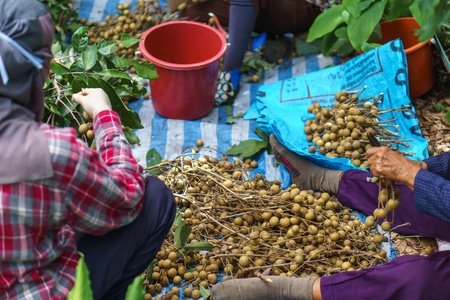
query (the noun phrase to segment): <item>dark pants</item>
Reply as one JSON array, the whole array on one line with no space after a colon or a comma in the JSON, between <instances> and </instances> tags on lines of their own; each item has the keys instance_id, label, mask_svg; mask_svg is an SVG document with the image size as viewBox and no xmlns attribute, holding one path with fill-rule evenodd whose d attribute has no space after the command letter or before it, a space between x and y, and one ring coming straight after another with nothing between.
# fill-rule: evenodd
<instances>
[{"instance_id":1,"label":"dark pants","mask_svg":"<svg viewBox=\"0 0 450 300\"><path fill-rule=\"evenodd\" d=\"M147 268L161 247L162 243L171 227L175 214L175 202L173 194L163 182L155 177L149 177L146 183L143 207L138 217L132 223L101 236L93 236L76 232L78 250L85 254L85 260L89 270L94 299L124 300L128 285Z\"/></svg>"},{"instance_id":2,"label":"dark pants","mask_svg":"<svg viewBox=\"0 0 450 300\"><path fill-rule=\"evenodd\" d=\"M395 258L390 262L377 266L358 271L344 272L321 278L321 291L323 300L335 299L450 299L450 251L441 251L425 256L406 255ZM394 223L392 227L408 222L412 225L397 228L397 232L409 235L421 235L429 237L435 237L450 241L450 223L425 214L419 213L415 207L413 192L403 184L395 184L401 190L400 205L395 211ZM343 205L356 209L370 216L378 205L378 187L375 183L367 182L367 177L372 177L372 174L364 171L351 170L344 173L340 182L337 197ZM391 220L390 214L387 220Z\"/></svg>"}]
</instances>

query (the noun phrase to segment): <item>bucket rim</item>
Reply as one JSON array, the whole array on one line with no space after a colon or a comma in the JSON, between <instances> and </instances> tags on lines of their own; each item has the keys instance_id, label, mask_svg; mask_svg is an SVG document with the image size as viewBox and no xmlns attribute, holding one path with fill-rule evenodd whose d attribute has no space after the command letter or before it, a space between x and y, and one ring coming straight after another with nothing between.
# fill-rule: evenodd
<instances>
[{"instance_id":1,"label":"bucket rim","mask_svg":"<svg viewBox=\"0 0 450 300\"><path fill-rule=\"evenodd\" d=\"M139 43L139 47L141 52L145 59L159 67L174 70L188 70L199 69L210 65L214 63L220 59L225 53L227 48L227 44L226 39L218 30L208 25L202 23L191 21L172 21L156 25L151 28L144 33ZM159 59L150 54L145 47L145 41L148 35L152 32L162 27L170 26L175 25L187 24L202 27L212 31L218 36L221 41L222 46L218 53L211 58L198 63L186 64L180 64L167 62Z\"/></svg>"},{"instance_id":2,"label":"bucket rim","mask_svg":"<svg viewBox=\"0 0 450 300\"><path fill-rule=\"evenodd\" d=\"M406 54L412 53L419 49L428 44L430 44L432 37L427 40L419 43L419 42L413 46L409 47L405 49L404 50ZM384 24L398 22L409 21L413 21L417 23L417 21L412 17L403 17L401 18L397 18L391 21L392 20L387 20L381 23L380 22L380 26ZM422 26L418 25L420 29L420 27Z\"/></svg>"}]
</instances>

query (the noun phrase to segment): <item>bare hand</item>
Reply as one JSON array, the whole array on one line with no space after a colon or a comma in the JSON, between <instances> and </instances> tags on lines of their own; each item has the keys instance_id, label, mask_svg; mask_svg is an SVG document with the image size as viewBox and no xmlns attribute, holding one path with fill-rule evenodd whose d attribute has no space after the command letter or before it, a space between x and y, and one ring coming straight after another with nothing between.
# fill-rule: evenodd
<instances>
[{"instance_id":1,"label":"bare hand","mask_svg":"<svg viewBox=\"0 0 450 300\"><path fill-rule=\"evenodd\" d=\"M371 147L366 152L368 165L375 176L381 178L390 180L403 182L405 184L413 190L415 177L421 168L426 168L426 163L411 160L386 147Z\"/></svg>"}]
</instances>

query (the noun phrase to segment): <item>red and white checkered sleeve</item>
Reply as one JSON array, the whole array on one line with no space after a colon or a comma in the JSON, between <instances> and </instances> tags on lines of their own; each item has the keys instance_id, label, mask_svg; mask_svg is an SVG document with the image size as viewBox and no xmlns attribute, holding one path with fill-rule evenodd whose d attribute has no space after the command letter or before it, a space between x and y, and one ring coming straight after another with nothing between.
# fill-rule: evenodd
<instances>
[{"instance_id":1,"label":"red and white checkered sleeve","mask_svg":"<svg viewBox=\"0 0 450 300\"><path fill-rule=\"evenodd\" d=\"M69 213L68 219L72 226L81 231L99 235L113 229L129 223L135 219L142 206L142 199L144 192L144 180L141 166L137 164L132 155L131 148L122 131L119 117L114 111L103 111L96 116L93 122L97 151L90 149L83 141L75 140L73 153L78 153L78 160L76 169L69 185L69 191L70 201L68 201Z\"/></svg>"}]
</instances>

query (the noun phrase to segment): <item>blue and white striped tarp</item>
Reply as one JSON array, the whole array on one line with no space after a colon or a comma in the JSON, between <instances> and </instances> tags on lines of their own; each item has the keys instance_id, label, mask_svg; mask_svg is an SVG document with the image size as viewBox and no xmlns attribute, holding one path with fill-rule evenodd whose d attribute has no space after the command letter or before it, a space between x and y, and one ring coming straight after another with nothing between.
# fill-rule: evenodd
<instances>
[{"instance_id":1,"label":"blue and white striped tarp","mask_svg":"<svg viewBox=\"0 0 450 300\"><path fill-rule=\"evenodd\" d=\"M78 9L78 12L81 18L85 18L91 22L97 22L104 21L106 16L110 15L113 16L117 13L117 5L120 4L130 3L132 8L137 5L137 0L72 0L72 4L74 9ZM159 0L159 4L162 6L167 3L167 0Z\"/></svg>"},{"instance_id":2,"label":"blue and white striped tarp","mask_svg":"<svg viewBox=\"0 0 450 300\"><path fill-rule=\"evenodd\" d=\"M205 148L201 149L199 153L219 157L230 147L244 140L251 139L261 140L255 132L257 125L255 120L249 120L237 119L234 124L226 124L227 115L223 106L214 108L207 116L198 120L190 121L167 119L155 112L151 100L141 99L131 104L132 109L138 112L145 128L135 132L142 144L133 150L133 154L144 164L146 160L146 154L149 149L154 148L166 159L173 159L189 147L195 147L198 139L203 139ZM316 71L326 66L337 62L335 58L318 55L310 55L303 57L297 57L286 63L287 68L282 64L274 69L263 72L261 83L248 83L244 75L240 84L240 90L232 107L233 116L246 112L250 105L255 99L258 88L261 84L266 84ZM265 152L256 158L259 166L255 171L266 175L267 179L271 181L278 179L285 186L291 183L289 173L284 166L275 167L276 161L273 156ZM205 147L219 150L219 152L209 150Z\"/></svg>"}]
</instances>

